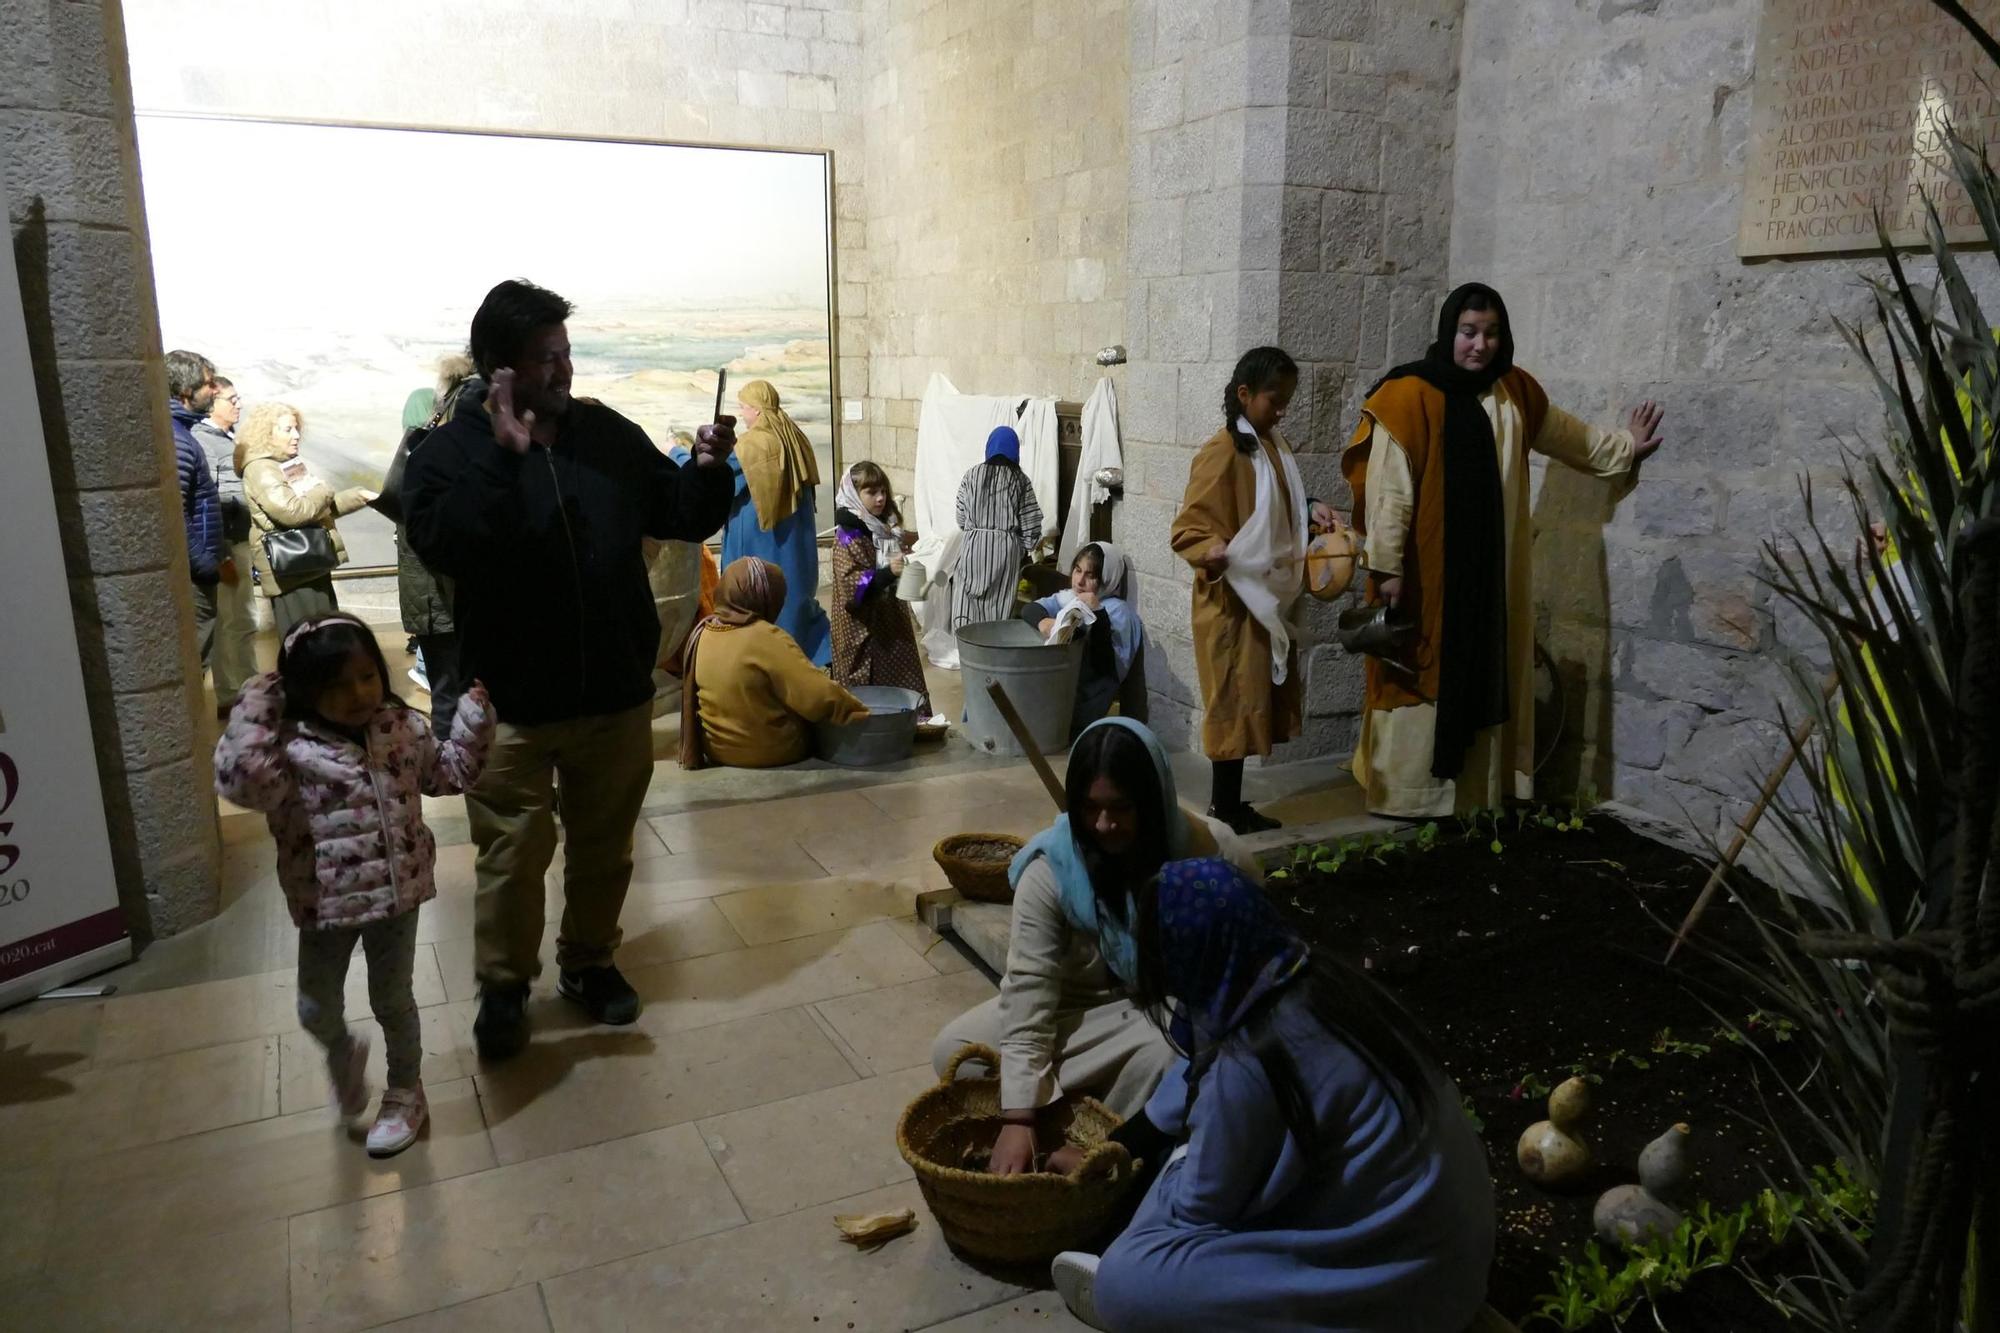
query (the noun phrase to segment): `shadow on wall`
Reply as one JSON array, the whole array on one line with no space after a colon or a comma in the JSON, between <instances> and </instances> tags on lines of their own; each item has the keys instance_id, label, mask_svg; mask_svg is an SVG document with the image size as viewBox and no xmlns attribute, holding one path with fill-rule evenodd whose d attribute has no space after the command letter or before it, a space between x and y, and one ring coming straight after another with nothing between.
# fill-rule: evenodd
<instances>
[{"instance_id":1,"label":"shadow on wall","mask_svg":"<svg viewBox=\"0 0 2000 1333\"><path fill-rule=\"evenodd\" d=\"M1533 554L1537 641L1548 651L1549 663L1537 665L1543 673L1553 668L1558 688L1546 696L1538 688L1535 751L1542 766L1534 777L1537 800L1566 801L1586 791L1608 798L1614 790L1616 759L1611 742L1613 656L1606 532L1618 505L1634 489L1633 479L1603 480L1559 466L1548 466L1533 506ZM1552 732L1561 727L1550 752Z\"/></svg>"},{"instance_id":2,"label":"shadow on wall","mask_svg":"<svg viewBox=\"0 0 2000 1333\"><path fill-rule=\"evenodd\" d=\"M46 205L41 195L29 199L23 219L14 224L12 237L24 319L69 586L71 604L100 781L104 791L104 811L121 907L135 943L142 945L173 926L157 931L139 852L140 828L125 780L126 754L143 753L163 738L127 734L116 707L107 626L96 601L70 425L57 366L58 351L52 310L50 243ZM129 725L142 728L147 713L136 709ZM182 738L192 744L190 726Z\"/></svg>"}]
</instances>

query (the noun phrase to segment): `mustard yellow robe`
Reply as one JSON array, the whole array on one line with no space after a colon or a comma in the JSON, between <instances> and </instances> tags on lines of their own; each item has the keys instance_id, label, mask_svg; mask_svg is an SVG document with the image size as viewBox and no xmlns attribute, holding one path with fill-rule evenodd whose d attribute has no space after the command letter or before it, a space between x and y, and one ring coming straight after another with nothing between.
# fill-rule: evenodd
<instances>
[{"instance_id":1,"label":"mustard yellow robe","mask_svg":"<svg viewBox=\"0 0 2000 1333\"><path fill-rule=\"evenodd\" d=\"M813 722L853 722L868 715L867 707L808 660L796 642L782 628L765 620L738 627L714 623L702 632L695 658L695 690L708 759L715 764L756 768L794 763L811 755Z\"/></svg>"}]
</instances>

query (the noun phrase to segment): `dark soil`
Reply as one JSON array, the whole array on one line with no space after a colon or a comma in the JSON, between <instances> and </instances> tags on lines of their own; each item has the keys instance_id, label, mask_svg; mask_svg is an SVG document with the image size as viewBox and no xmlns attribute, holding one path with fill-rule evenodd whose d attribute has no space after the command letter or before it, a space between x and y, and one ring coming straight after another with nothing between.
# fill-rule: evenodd
<instances>
[{"instance_id":1,"label":"dark soil","mask_svg":"<svg viewBox=\"0 0 2000 1333\"><path fill-rule=\"evenodd\" d=\"M1604 1188L1635 1180L1639 1149L1678 1121L1690 1124L1696 1169L1688 1197L1732 1207L1788 1175L1785 1154L1767 1129L1767 1113L1805 1151L1811 1134L1755 1054L1720 1037L1711 1007L1740 1026L1763 1005L1752 986L1703 949L1683 948L1671 969L1661 963L1671 936L1706 878L1708 865L1600 815L1578 830L1516 829L1506 816L1498 855L1490 849L1491 829L1468 840L1456 820L1441 821L1434 848L1375 859L1350 854L1337 872L1296 874L1277 894L1310 938L1383 980L1426 1023L1478 1119L1492 1161L1500 1231L1488 1299L1517 1322L1549 1291L1559 1257L1578 1257L1591 1234L1591 1207ZM1547 1115L1545 1095L1530 1090L1563 1081L1577 1063L1601 1077L1585 1136L1596 1154L1593 1173L1573 1190L1554 1195L1526 1181L1515 1162L1519 1135ZM1792 1328L1735 1276L1719 1272L1660 1308L1668 1329L1746 1332ZM1719 898L1704 918L1699 937L1752 958L1759 956L1755 931L1739 909ZM1787 1068L1805 1055L1761 1024L1758 1041ZM1763 1073L1769 1108L1760 1100L1752 1070ZM1666 1038L1709 1048L1674 1050Z\"/></svg>"}]
</instances>

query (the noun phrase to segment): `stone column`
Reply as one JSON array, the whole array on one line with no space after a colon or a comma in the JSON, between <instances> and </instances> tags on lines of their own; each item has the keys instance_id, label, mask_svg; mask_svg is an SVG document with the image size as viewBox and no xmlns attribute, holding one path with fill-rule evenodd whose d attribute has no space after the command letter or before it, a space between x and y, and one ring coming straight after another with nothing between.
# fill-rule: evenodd
<instances>
[{"instance_id":1,"label":"stone column","mask_svg":"<svg viewBox=\"0 0 2000 1333\"><path fill-rule=\"evenodd\" d=\"M170 934L215 914L219 898L219 849L206 729L196 724L201 696L186 548L166 404L165 380L139 180L122 20L117 0L0 0L0 127L4 127L6 199L47 447L121 902L136 939Z\"/></svg>"}]
</instances>

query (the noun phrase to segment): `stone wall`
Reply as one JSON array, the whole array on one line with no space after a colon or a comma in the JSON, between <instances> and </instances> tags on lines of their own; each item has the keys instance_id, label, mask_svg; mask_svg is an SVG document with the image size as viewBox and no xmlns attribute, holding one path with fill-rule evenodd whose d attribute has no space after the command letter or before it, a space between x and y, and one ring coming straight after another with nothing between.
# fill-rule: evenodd
<instances>
[{"instance_id":1,"label":"stone wall","mask_svg":"<svg viewBox=\"0 0 2000 1333\"><path fill-rule=\"evenodd\" d=\"M861 0L429 0L353 0L337 5L270 4L263 0L207 0L192 27L188 7L173 0L126 0L135 100L140 110L343 121L832 151L834 160L841 395L858 399L868 391L866 298L849 276L864 271ZM851 458L867 438L842 440Z\"/></svg>"},{"instance_id":2,"label":"stone wall","mask_svg":"<svg viewBox=\"0 0 2000 1333\"><path fill-rule=\"evenodd\" d=\"M1880 442L1880 402L1833 323L1871 309L1861 278L1882 266L1862 259L1740 261L1735 257L1759 0L1576 4L1573 0L1468 0L1458 119L1451 276L1493 282L1509 300L1520 359L1569 410L1609 424L1641 397L1666 404L1665 445L1631 492L1554 467L1537 478L1535 569L1543 641L1559 663L1569 703L1563 747L1541 782L1545 793L1564 796L1581 784L1710 830L1739 816L1783 742L1773 721L1787 689L1785 663L1810 640L1758 582L1760 543L1799 529L1803 477L1829 502L1842 465L1834 436Z\"/></svg>"},{"instance_id":3,"label":"stone wall","mask_svg":"<svg viewBox=\"0 0 2000 1333\"><path fill-rule=\"evenodd\" d=\"M912 480L919 402L932 373L943 372L961 391L1084 398L1100 375L1093 353L1124 338L1127 240L1126 0L868 0L864 10L867 271L842 291L843 317L865 300L869 383L846 392L869 397L872 454L902 486Z\"/></svg>"},{"instance_id":4,"label":"stone wall","mask_svg":"<svg viewBox=\"0 0 2000 1333\"><path fill-rule=\"evenodd\" d=\"M1249 4L1157 3L1133 4L1131 71L1132 178L1128 328L1133 357L1124 416L1129 487L1118 528L1140 574L1142 609L1149 630L1148 675L1155 721L1171 739L1197 742L1201 704L1188 629L1190 570L1166 542L1194 450L1222 426L1222 394L1238 355L1261 342L1282 344L1302 363L1301 385L1285 425L1312 493L1344 506L1337 460L1362 390L1429 321L1421 312L1443 288L1449 216L1460 0L1296 0ZM1359 669L1336 649L1320 645L1305 654L1306 733L1273 756L1277 762L1351 749L1359 706ZM1331 611L1310 603L1306 617L1315 639L1329 638Z\"/></svg>"},{"instance_id":5,"label":"stone wall","mask_svg":"<svg viewBox=\"0 0 2000 1333\"><path fill-rule=\"evenodd\" d=\"M122 25L116 0L0 0L0 139L4 139L5 192L67 569L119 893L130 930L140 940L173 933L217 910L219 851L207 754L197 752L200 674L150 266L140 194Z\"/></svg>"}]
</instances>

